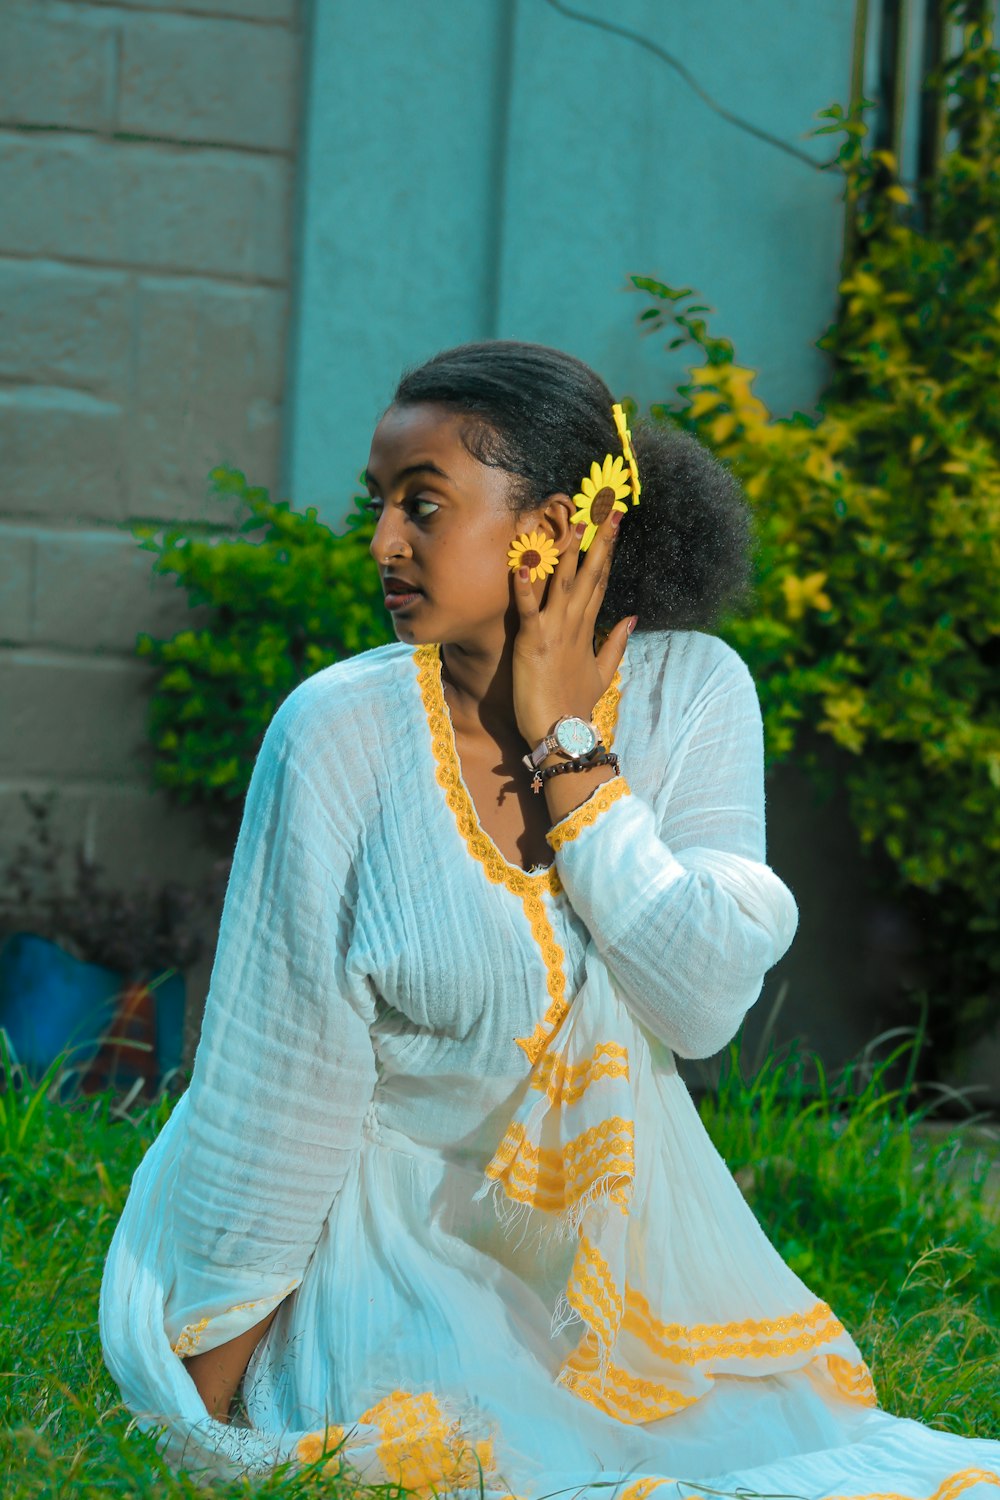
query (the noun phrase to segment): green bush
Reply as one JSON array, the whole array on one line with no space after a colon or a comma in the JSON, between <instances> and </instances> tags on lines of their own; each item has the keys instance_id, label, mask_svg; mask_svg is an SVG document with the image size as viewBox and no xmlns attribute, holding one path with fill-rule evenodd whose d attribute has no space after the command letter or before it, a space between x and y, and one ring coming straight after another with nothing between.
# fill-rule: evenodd
<instances>
[{"instance_id":1,"label":"green bush","mask_svg":"<svg viewBox=\"0 0 1000 1500\"><path fill-rule=\"evenodd\" d=\"M192 606L211 606L211 623L159 642L146 632L138 637L137 652L162 669L150 704L149 728L156 755L154 778L180 802L221 812L223 822L238 812L264 732L280 703L298 683L329 664L395 638L385 614L379 576L368 552L375 522L357 503L339 537L317 519L315 507L298 513L286 501L272 502L265 489L250 486L238 470L218 468L211 475L215 499L244 506L249 512L237 531L263 533L252 540L243 535L201 536L173 525L160 540L155 525L132 527L143 548L157 553L153 572L176 575Z\"/></svg>"},{"instance_id":2,"label":"green bush","mask_svg":"<svg viewBox=\"0 0 1000 1500\"><path fill-rule=\"evenodd\" d=\"M929 1008L932 1036L946 1052L996 1018L1000 990L1000 408L1000 58L988 32L966 20L962 51L927 82L945 95L957 142L913 205L888 152L865 150L864 100L846 115L837 105L820 113L832 121L815 132L845 135L835 163L844 177L852 247L839 318L820 341L832 371L816 417L775 418L753 391L754 372L736 363L731 342L712 336L691 291L638 276L632 282L655 300L640 320L673 333L669 346L705 356L673 401L654 406L652 416L689 428L739 474L754 506L758 540L757 597L752 614L728 621L722 632L747 661L760 686L769 764L793 758L828 789L815 746L833 746L862 846L883 851L921 942L921 984L912 997ZM961 21L971 7L952 2L948 14Z\"/></svg>"}]
</instances>

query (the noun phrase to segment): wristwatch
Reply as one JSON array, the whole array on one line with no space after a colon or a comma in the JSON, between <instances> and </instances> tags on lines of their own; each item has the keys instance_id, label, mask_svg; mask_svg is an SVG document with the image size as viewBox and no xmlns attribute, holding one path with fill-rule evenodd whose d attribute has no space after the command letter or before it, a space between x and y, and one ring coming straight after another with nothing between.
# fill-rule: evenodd
<instances>
[{"instance_id":1,"label":"wristwatch","mask_svg":"<svg viewBox=\"0 0 1000 1500\"><path fill-rule=\"evenodd\" d=\"M523 762L529 770L536 771L544 759L551 753L557 753L576 763L587 763L605 748L597 724L575 715L563 715L558 719L550 732L530 753L523 756Z\"/></svg>"}]
</instances>

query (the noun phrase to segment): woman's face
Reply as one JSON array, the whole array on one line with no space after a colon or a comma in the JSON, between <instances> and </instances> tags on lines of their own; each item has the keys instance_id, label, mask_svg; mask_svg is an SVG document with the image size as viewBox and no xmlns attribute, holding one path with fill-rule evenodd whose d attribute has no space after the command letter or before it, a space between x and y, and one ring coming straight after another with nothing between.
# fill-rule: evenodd
<instances>
[{"instance_id":1,"label":"woman's face","mask_svg":"<svg viewBox=\"0 0 1000 1500\"><path fill-rule=\"evenodd\" d=\"M505 470L481 464L468 452L460 437L464 417L436 405L392 406L375 429L366 471L371 510L377 522L370 550L384 581L393 575L420 591L413 601L390 611L398 639L410 642L476 642L493 647L508 630L516 631L518 616L506 554L515 536L535 525L543 528L562 551L570 540L571 501L544 505L546 515L556 514L555 526L536 519L544 508L515 517L505 501L512 478Z\"/></svg>"}]
</instances>

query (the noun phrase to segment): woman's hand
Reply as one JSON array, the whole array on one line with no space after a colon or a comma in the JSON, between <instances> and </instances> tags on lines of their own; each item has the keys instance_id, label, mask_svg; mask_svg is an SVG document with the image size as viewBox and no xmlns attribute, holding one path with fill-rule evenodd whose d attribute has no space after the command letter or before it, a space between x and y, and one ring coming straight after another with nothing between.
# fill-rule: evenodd
<instances>
[{"instance_id":1,"label":"woman's hand","mask_svg":"<svg viewBox=\"0 0 1000 1500\"><path fill-rule=\"evenodd\" d=\"M533 750L561 715L572 714L591 721L595 705L610 685L624 655L628 640L630 616L615 624L596 656L593 647L595 627L607 586L617 528L613 523L623 512L613 509L599 528L588 551L581 558L580 544L586 525L575 526L575 541L563 552L553 575L534 584L514 572L514 592L521 619L513 650L513 704L518 730ZM549 591L544 609L539 601L547 583Z\"/></svg>"}]
</instances>

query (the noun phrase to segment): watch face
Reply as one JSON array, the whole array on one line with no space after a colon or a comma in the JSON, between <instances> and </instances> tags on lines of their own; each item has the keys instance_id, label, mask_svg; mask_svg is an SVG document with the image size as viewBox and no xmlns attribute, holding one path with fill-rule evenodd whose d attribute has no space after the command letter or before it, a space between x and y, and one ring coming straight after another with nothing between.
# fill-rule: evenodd
<instances>
[{"instance_id":1,"label":"watch face","mask_svg":"<svg viewBox=\"0 0 1000 1500\"><path fill-rule=\"evenodd\" d=\"M597 743L597 737L591 725L579 717L571 716L558 725L554 732L554 736L561 749L573 757L585 756L593 750Z\"/></svg>"}]
</instances>

